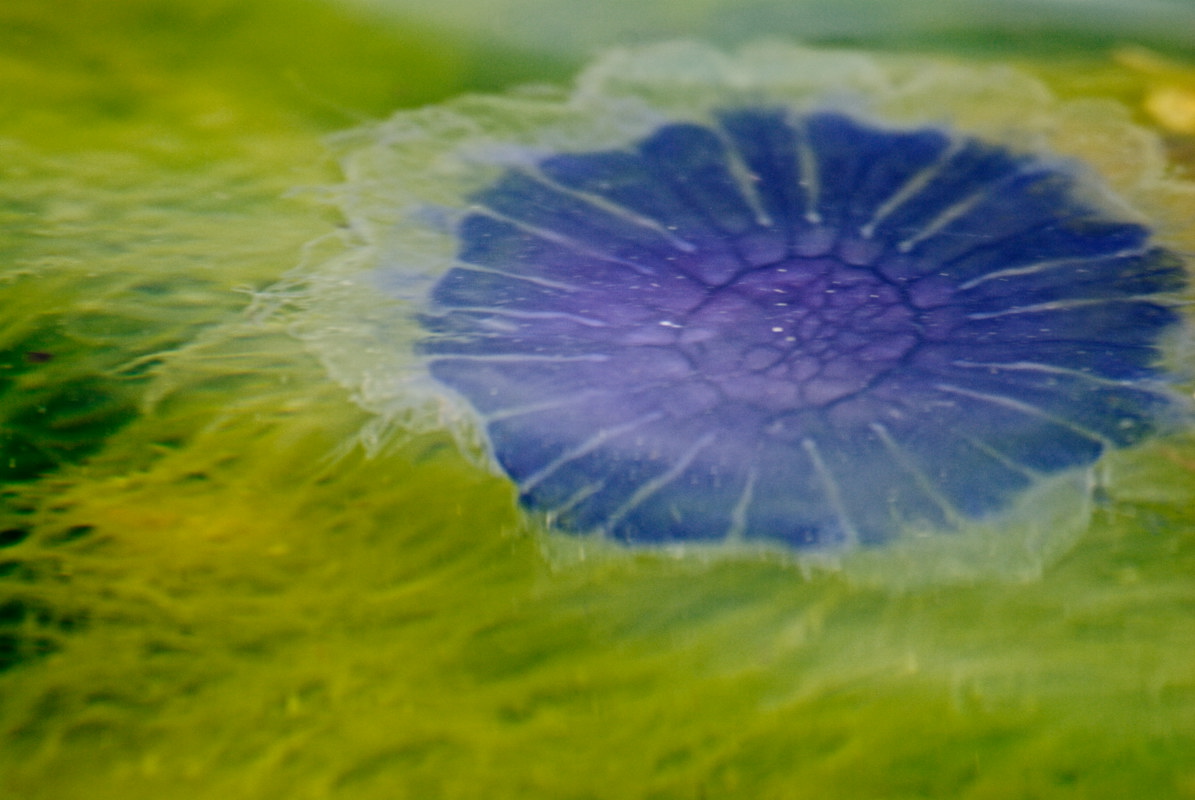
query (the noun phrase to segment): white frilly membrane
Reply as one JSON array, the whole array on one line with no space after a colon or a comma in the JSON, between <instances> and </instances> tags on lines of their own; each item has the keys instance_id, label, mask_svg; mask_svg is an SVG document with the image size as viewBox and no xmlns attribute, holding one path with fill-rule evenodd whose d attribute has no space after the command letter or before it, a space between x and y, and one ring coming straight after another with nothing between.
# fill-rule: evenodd
<instances>
[{"instance_id":1,"label":"white frilly membrane","mask_svg":"<svg viewBox=\"0 0 1195 800\"><path fill-rule=\"evenodd\" d=\"M668 121L711 122L715 111L744 106L786 107L798 111L840 110L875 126L896 129L932 126L1056 162L1084 176L1085 201L1121 219L1146 223L1154 232L1154 242L1182 255L1195 254L1195 186L1169 174L1164 146L1153 132L1132 122L1130 110L1110 99L1058 100L1040 80L1007 65L818 49L767 40L730 53L697 43L673 42L608 52L580 74L571 91L535 86L496 96L464 96L444 104L410 111L334 136L329 143L343 166L344 182L320 190L343 214L345 228L313 244L305 262L262 297L318 355L332 377L351 391L357 403L375 414L375 424L362 433L361 444L375 451L432 429L451 431L466 452L489 469L500 471L470 404L431 378L414 345L422 333L416 317L433 285L453 264L457 245L453 227L469 209L468 197L513 165L533 163L550 154L613 149L637 141ZM657 549L679 558L788 558L806 571L839 570L850 579L887 585L991 578L1032 579L1071 547L1085 528L1108 467L1103 463L1043 480L996 520L977 522L951 534L909 531L886 546L848 552L804 553L765 544L667 545ZM624 557L628 549L595 535L552 534L548 519L533 523L551 557L565 564L580 559ZM1166 370L1189 376L1193 359L1183 330L1164 343Z\"/></svg>"}]
</instances>

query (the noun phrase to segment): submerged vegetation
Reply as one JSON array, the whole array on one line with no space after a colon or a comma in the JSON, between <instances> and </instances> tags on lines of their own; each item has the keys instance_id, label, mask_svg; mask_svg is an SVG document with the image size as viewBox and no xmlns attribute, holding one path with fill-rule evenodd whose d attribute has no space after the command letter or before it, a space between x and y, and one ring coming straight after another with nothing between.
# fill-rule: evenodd
<instances>
[{"instance_id":1,"label":"submerged vegetation","mask_svg":"<svg viewBox=\"0 0 1195 800\"><path fill-rule=\"evenodd\" d=\"M763 554L724 559L680 551L612 553L587 540L552 537L520 513L511 481L479 466L449 427L379 423L364 383L330 381L294 313L321 314L300 292L266 292L299 263L311 270L342 254L343 218L306 192L341 180L326 137L396 109L491 86L479 77L487 53L411 24L362 19L317 3L6 3L0 74L10 78L0 130L4 379L13 381L0 400L8 437L21 433L43 457L6 455L0 531L0 793L31 800L241 797L788 797L797 785L822 797L1192 797L1195 788L1188 756L1195 748L1194 438L1181 432L1102 458L1089 526L1067 551L1033 575L896 585L870 578L893 570L890 560L846 572L806 568ZM1113 95L1160 134L1176 170L1192 169L1195 145L1144 102L1160 86L1184 88L1182 69L1161 75L1099 55L1029 64L1065 99ZM500 76L564 84L572 71L549 56L505 54Z\"/></svg>"}]
</instances>

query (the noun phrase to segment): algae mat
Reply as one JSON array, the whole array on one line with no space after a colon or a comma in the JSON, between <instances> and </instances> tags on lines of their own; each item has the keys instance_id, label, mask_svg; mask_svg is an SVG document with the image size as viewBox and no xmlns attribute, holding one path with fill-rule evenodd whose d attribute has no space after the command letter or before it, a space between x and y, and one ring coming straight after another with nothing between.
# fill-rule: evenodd
<instances>
[{"instance_id":1,"label":"algae mat","mask_svg":"<svg viewBox=\"0 0 1195 800\"><path fill-rule=\"evenodd\" d=\"M1107 481L1088 531L1068 553L1031 579L866 588L830 570L806 573L778 559L645 553L584 559L544 551L545 537L517 511L513 486L464 457L447 431L393 431L373 442L371 419L326 373L261 293L298 265L318 262L342 219L304 190L340 180L323 138L394 109L527 80L566 82L575 65L494 42L466 42L412 19L352 17L329 3L137 3L40 5L7 3L0 38L2 101L0 396L4 518L0 528L0 791L15 798L845 797L1195 797L1195 441L1179 434L1106 460ZM1195 72L1105 35L1063 47L1054 37L984 50L1026 63L1064 96L1114 95L1163 134L1173 160L1192 164ZM962 29L925 45L947 50L984 41Z\"/></svg>"}]
</instances>

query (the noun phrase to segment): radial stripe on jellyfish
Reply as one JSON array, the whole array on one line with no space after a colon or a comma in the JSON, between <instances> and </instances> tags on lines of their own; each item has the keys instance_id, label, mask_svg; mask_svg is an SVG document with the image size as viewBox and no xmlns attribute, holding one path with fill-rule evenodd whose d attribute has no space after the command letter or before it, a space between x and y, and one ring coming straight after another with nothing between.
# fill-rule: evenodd
<instances>
[{"instance_id":1,"label":"radial stripe on jellyfish","mask_svg":"<svg viewBox=\"0 0 1195 800\"><path fill-rule=\"evenodd\" d=\"M1151 434L1173 403L1158 368L1160 338L1181 322L1170 298L1185 286L1183 265L1139 223L1115 219L1084 201L1069 170L1057 163L937 128L887 129L840 112L749 106L715 111L710 123L670 122L622 148L552 154L505 172L470 198L473 206L456 227L457 262L432 288L420 347L435 378L467 399L481 417L496 459L517 485L522 502L569 531L599 530L627 543L753 539L780 541L801 548L883 543L906 529L950 530L999 513L1043 476L1092 464L1105 450L1133 445Z\"/></svg>"}]
</instances>

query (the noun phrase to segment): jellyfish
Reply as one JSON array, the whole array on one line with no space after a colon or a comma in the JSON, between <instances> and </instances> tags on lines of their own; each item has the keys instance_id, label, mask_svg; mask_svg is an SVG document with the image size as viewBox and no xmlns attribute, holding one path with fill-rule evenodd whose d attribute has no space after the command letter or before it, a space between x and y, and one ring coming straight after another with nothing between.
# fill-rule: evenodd
<instances>
[{"instance_id":1,"label":"jellyfish","mask_svg":"<svg viewBox=\"0 0 1195 800\"><path fill-rule=\"evenodd\" d=\"M610 53L582 74L572 92L535 88L409 112L339 138L348 180L334 192L349 225L349 247L305 278L311 300L306 329L332 371L393 429L447 424L482 461L511 479L522 505L553 528L636 546L757 542L804 553L883 548L903 539L998 532L1036 512L1078 518L1091 491L1091 470L1107 452L1138 446L1179 426L1188 412L1177 364L1187 280L1182 257L1192 238L1172 200L1190 191L1165 174L1161 145L1112 100L1057 101L1040 81L1013 69L763 43L729 54L695 44L667 44Z\"/></svg>"}]
</instances>

